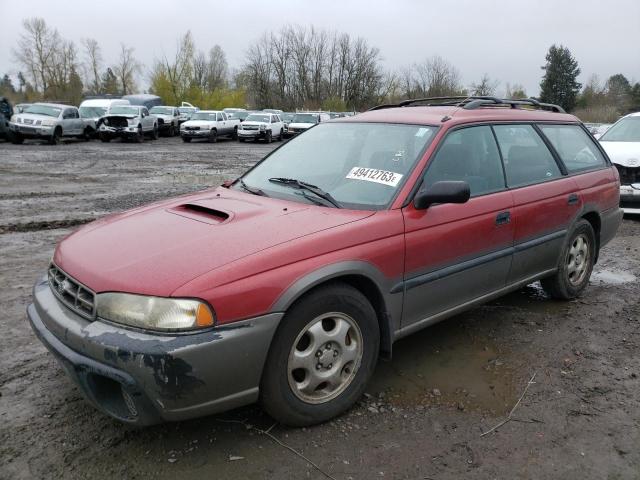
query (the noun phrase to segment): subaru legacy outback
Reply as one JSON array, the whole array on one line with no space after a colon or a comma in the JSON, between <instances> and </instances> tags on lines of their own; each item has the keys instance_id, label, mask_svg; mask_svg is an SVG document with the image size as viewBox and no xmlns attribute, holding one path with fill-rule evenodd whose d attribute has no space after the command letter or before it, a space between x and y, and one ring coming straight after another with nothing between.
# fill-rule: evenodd
<instances>
[{"instance_id":1,"label":"subaru legacy outback","mask_svg":"<svg viewBox=\"0 0 640 480\"><path fill-rule=\"evenodd\" d=\"M35 286L28 316L35 332L95 407L124 422L141 425L207 415L259 401L270 415L284 424L299 426L323 422L347 410L363 393L379 356L390 357L395 340L467 309L539 280L552 298L571 299L584 292L601 248L613 238L621 221L618 172L579 120L553 105L484 97L411 100L316 126L277 149L236 180L216 188L138 208L84 225L58 244L47 274Z\"/></svg>"}]
</instances>

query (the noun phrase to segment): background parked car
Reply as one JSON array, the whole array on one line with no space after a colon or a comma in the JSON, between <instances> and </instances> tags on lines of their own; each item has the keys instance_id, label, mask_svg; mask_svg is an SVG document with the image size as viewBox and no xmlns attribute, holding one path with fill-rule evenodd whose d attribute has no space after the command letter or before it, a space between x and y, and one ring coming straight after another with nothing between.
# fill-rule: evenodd
<instances>
[{"instance_id":1,"label":"background parked car","mask_svg":"<svg viewBox=\"0 0 640 480\"><path fill-rule=\"evenodd\" d=\"M178 107L179 114L179 124L184 123L182 122L188 121L195 112L199 111L199 108L187 102L182 102L180 107Z\"/></svg>"},{"instance_id":2,"label":"background parked car","mask_svg":"<svg viewBox=\"0 0 640 480\"><path fill-rule=\"evenodd\" d=\"M133 139L139 142L144 142L144 135L150 135L152 139L158 139L158 120L154 115L150 115L148 110L145 106L129 105L120 105L111 107L109 114L103 117L103 121L99 128L99 136L102 142L109 142L112 138Z\"/></svg>"},{"instance_id":3,"label":"background parked car","mask_svg":"<svg viewBox=\"0 0 640 480\"><path fill-rule=\"evenodd\" d=\"M195 138L207 139L210 143L216 143L219 136L226 136L236 140L238 133L238 128L241 122L237 119L229 118L226 113L222 111L209 110L207 111L201 111L194 113L189 121L183 123L180 128L180 134L184 142L190 142Z\"/></svg>"},{"instance_id":4,"label":"background parked car","mask_svg":"<svg viewBox=\"0 0 640 480\"><path fill-rule=\"evenodd\" d=\"M251 114L256 112L257 111L249 110L238 110L240 111L227 112L228 117L237 119L241 122L242 122Z\"/></svg>"},{"instance_id":5,"label":"background parked car","mask_svg":"<svg viewBox=\"0 0 640 480\"><path fill-rule=\"evenodd\" d=\"M13 109L11 104L8 99L0 96L0 138L9 139L10 135L9 123L11 118L13 114Z\"/></svg>"},{"instance_id":6,"label":"background parked car","mask_svg":"<svg viewBox=\"0 0 640 480\"><path fill-rule=\"evenodd\" d=\"M96 134L100 125L102 117L109 113L110 107L116 105L129 105L129 101L121 99L105 98L92 98L84 100L80 105L79 108L80 115L85 124L85 128L90 128L89 134L94 135Z\"/></svg>"},{"instance_id":7,"label":"background parked car","mask_svg":"<svg viewBox=\"0 0 640 480\"><path fill-rule=\"evenodd\" d=\"M620 191L621 205L625 213L640 214L640 111L623 117L602 135L599 140L612 162L618 170L621 184Z\"/></svg>"},{"instance_id":8,"label":"background parked car","mask_svg":"<svg viewBox=\"0 0 640 480\"><path fill-rule=\"evenodd\" d=\"M291 121L288 126L285 137L291 137L307 130L318 123L330 120L330 117L328 113L318 112L298 112Z\"/></svg>"},{"instance_id":9,"label":"background parked car","mask_svg":"<svg viewBox=\"0 0 640 480\"><path fill-rule=\"evenodd\" d=\"M153 107L162 105L162 100L159 96L150 94L133 94L123 96L122 99L126 100L132 105L144 106L149 110Z\"/></svg>"},{"instance_id":10,"label":"background parked car","mask_svg":"<svg viewBox=\"0 0 640 480\"><path fill-rule=\"evenodd\" d=\"M180 127L180 113L177 107L171 106L156 106L151 108L149 113L156 116L158 120L158 126L160 134L165 134L172 137L172 136L179 135Z\"/></svg>"},{"instance_id":11,"label":"background parked car","mask_svg":"<svg viewBox=\"0 0 640 480\"><path fill-rule=\"evenodd\" d=\"M12 137L12 142L18 144L23 143L24 139L45 139L51 144L58 144L63 137L74 137L89 140L85 130L85 125L76 107L61 104L45 103L34 103L24 109L22 113L13 116L10 126Z\"/></svg>"},{"instance_id":12,"label":"background parked car","mask_svg":"<svg viewBox=\"0 0 640 480\"><path fill-rule=\"evenodd\" d=\"M263 112L255 112L248 116L241 125L238 131L238 138L241 143L249 139L253 140L264 139L266 143L271 143L272 139L282 140L284 136L284 125L279 115L272 113Z\"/></svg>"}]
</instances>

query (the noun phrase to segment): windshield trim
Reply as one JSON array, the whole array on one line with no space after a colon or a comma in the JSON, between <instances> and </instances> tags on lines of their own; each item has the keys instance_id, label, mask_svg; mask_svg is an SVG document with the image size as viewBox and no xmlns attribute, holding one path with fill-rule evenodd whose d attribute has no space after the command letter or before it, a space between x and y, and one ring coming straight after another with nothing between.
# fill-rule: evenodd
<instances>
[{"instance_id":1,"label":"windshield trim","mask_svg":"<svg viewBox=\"0 0 640 480\"><path fill-rule=\"evenodd\" d=\"M394 193L386 204L382 205L368 205L367 208L353 208L351 204L342 202L343 208L347 210L369 211L373 212L377 211L390 210L409 179L424 159L425 154L433 142L442 126L433 124L423 123L390 122L370 121L359 121L332 121L322 122L314 125L308 129L315 128L320 125L346 123L350 124L397 125L402 125L416 127L429 127L434 129L433 135L425 144L421 151L417 154L415 162L413 166L404 176L399 183ZM284 144L283 143L273 150L234 180L228 188L237 185L241 179L242 179L281 148L300 137L295 137ZM296 203L300 203L287 197L281 199ZM268 195L272 198L281 198L278 196Z\"/></svg>"}]
</instances>

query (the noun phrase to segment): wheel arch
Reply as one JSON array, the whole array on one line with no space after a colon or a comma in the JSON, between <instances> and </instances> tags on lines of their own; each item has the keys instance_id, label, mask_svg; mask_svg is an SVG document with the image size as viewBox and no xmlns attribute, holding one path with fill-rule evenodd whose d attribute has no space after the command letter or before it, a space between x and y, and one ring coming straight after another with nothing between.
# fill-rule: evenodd
<instances>
[{"instance_id":1,"label":"wheel arch","mask_svg":"<svg viewBox=\"0 0 640 480\"><path fill-rule=\"evenodd\" d=\"M380 355L390 359L392 351L393 336L395 325L399 325L402 305L402 296L389 293L391 289L391 282L373 265L367 262L359 261L348 261L326 266L308 274L297 280L284 291L271 307L271 312L285 312L315 289L331 283L342 282L356 289L367 298L375 310L378 322L380 337Z\"/></svg>"}]
</instances>

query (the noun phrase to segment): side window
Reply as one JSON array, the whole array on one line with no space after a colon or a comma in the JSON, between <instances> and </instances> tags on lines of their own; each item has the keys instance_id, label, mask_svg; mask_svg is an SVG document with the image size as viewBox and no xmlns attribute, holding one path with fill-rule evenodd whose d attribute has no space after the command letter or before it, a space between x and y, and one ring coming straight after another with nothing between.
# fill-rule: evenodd
<instances>
[{"instance_id":1,"label":"side window","mask_svg":"<svg viewBox=\"0 0 640 480\"><path fill-rule=\"evenodd\" d=\"M515 187L538 183L561 177L561 173L554 158L542 139L531 125L494 125L494 129L503 156L508 186Z\"/></svg>"},{"instance_id":2,"label":"side window","mask_svg":"<svg viewBox=\"0 0 640 480\"><path fill-rule=\"evenodd\" d=\"M460 129L448 134L430 162L422 185L427 188L439 181L463 180L470 185L471 196L476 196L501 190L505 188L503 168L498 149L490 126L479 126Z\"/></svg>"},{"instance_id":3,"label":"side window","mask_svg":"<svg viewBox=\"0 0 640 480\"><path fill-rule=\"evenodd\" d=\"M223 119L222 115L221 113L217 113L216 118L217 116L217 121L222 121Z\"/></svg>"},{"instance_id":4,"label":"side window","mask_svg":"<svg viewBox=\"0 0 640 480\"><path fill-rule=\"evenodd\" d=\"M65 109L67 110L64 110L62 118L64 119L68 119L71 118L70 113L70 109Z\"/></svg>"},{"instance_id":5,"label":"side window","mask_svg":"<svg viewBox=\"0 0 640 480\"><path fill-rule=\"evenodd\" d=\"M147 108L143 108L142 110L142 114L145 116L149 116L149 112L148 112Z\"/></svg>"},{"instance_id":6,"label":"side window","mask_svg":"<svg viewBox=\"0 0 640 480\"><path fill-rule=\"evenodd\" d=\"M581 127L577 125L539 125L544 134L549 140L558 153L561 159L569 172L577 172L602 167L606 164L605 160L593 141Z\"/></svg>"},{"instance_id":7,"label":"side window","mask_svg":"<svg viewBox=\"0 0 640 480\"><path fill-rule=\"evenodd\" d=\"M73 118L79 119L77 118L80 118L78 110L74 109L72 110Z\"/></svg>"},{"instance_id":8,"label":"side window","mask_svg":"<svg viewBox=\"0 0 640 480\"><path fill-rule=\"evenodd\" d=\"M271 123L276 123L277 121L277 117L274 115L272 115L271 118Z\"/></svg>"}]
</instances>

